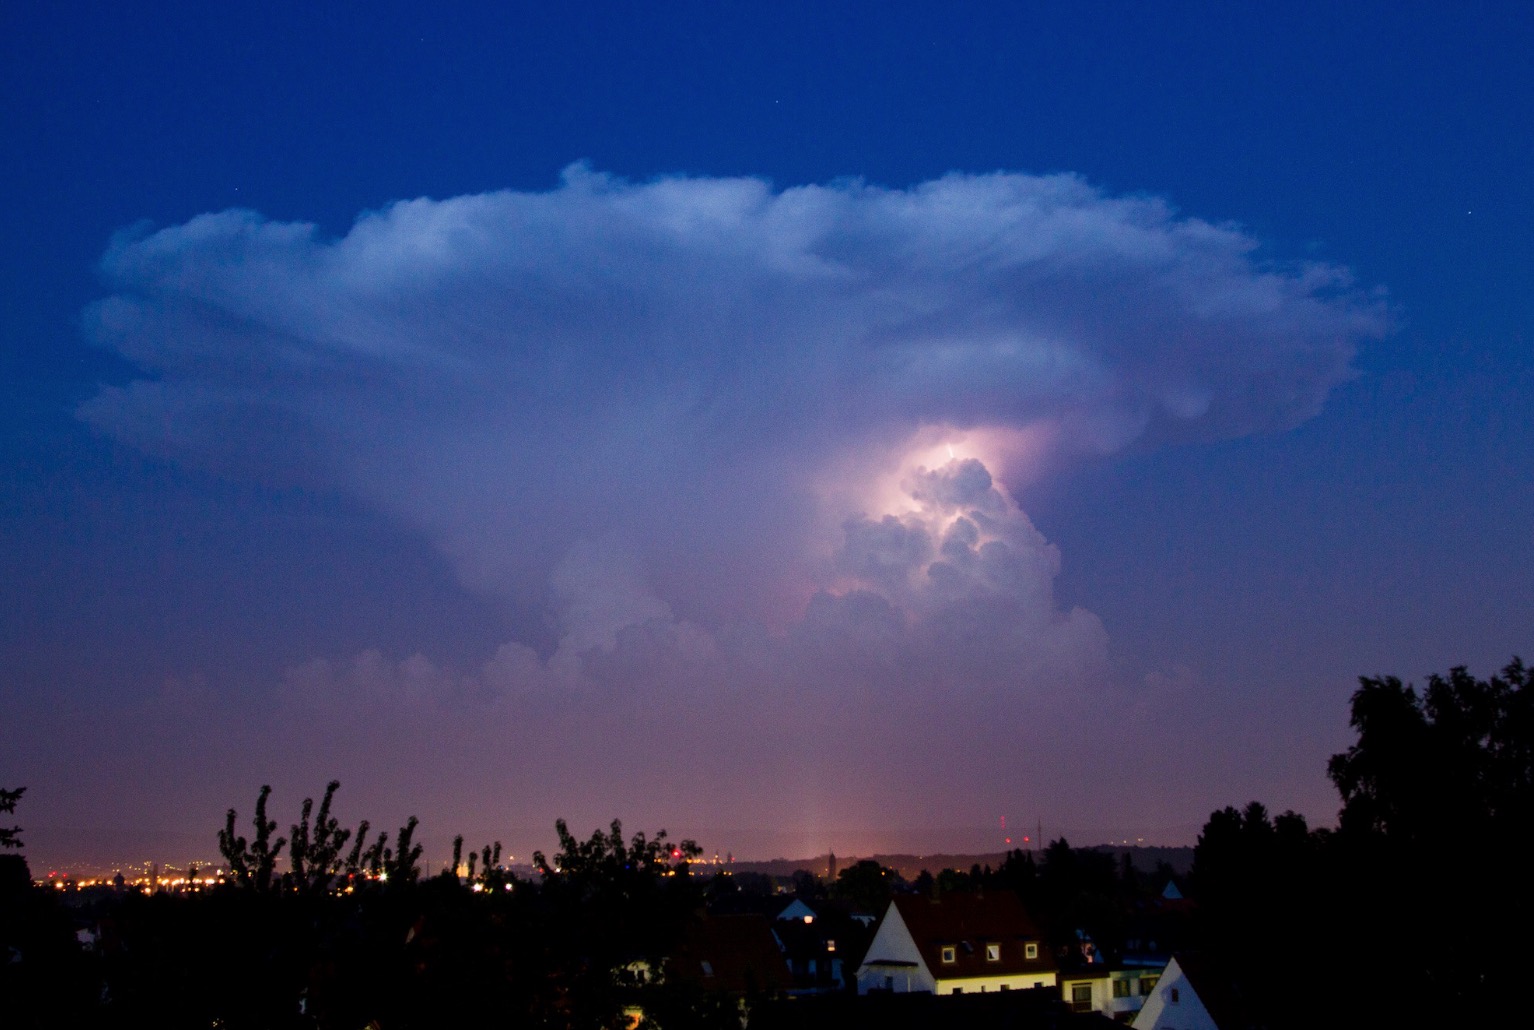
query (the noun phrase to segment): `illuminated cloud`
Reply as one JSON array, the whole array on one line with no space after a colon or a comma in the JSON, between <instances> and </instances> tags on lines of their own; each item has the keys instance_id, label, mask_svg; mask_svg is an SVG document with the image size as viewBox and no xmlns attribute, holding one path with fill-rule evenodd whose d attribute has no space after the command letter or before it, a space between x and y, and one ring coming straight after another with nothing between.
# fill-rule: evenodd
<instances>
[{"instance_id":1,"label":"illuminated cloud","mask_svg":"<svg viewBox=\"0 0 1534 1030\"><path fill-rule=\"evenodd\" d=\"M91 336L144 369L141 381L104 389L80 410L85 419L139 448L240 474L343 491L428 536L474 589L543 606L557 626L558 645L534 653L530 626L480 672L309 669L306 683L375 677L393 684L450 681L469 694L616 682L747 682L780 689L874 682L978 689L1073 680L1102 667L1107 639L1091 613L1059 610L1052 595L1060 558L1007 493L1050 462L1145 443L1215 438L1289 426L1313 415L1348 371L1356 340L1382 331L1380 303L1356 293L1338 267L1266 265L1241 229L1180 217L1157 198L1108 196L1073 176L953 175L902 190L845 182L777 191L759 179L666 178L634 184L574 165L555 190L402 202L362 216L342 238L232 210L116 240L102 262L111 293L86 314Z\"/></svg>"}]
</instances>

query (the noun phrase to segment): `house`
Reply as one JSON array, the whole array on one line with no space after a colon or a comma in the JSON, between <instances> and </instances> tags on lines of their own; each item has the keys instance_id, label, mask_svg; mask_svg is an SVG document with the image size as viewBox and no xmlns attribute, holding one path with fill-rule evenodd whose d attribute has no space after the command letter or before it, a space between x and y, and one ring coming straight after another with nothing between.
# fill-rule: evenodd
<instances>
[{"instance_id":1,"label":"house","mask_svg":"<svg viewBox=\"0 0 1534 1030\"><path fill-rule=\"evenodd\" d=\"M1058 975L1061 996L1074 1012L1098 1012L1121 1022L1128 1022L1134 1018L1156 987L1161 969L1149 970L1131 967L1110 968L1105 965L1075 970L1061 970Z\"/></svg>"},{"instance_id":2,"label":"house","mask_svg":"<svg viewBox=\"0 0 1534 1030\"><path fill-rule=\"evenodd\" d=\"M868 942L870 932L833 901L813 909L797 898L779 912L773 923L773 933L781 947L791 975L790 992L798 994L840 990L844 988L844 955L859 953L857 945Z\"/></svg>"},{"instance_id":3,"label":"house","mask_svg":"<svg viewBox=\"0 0 1534 1030\"><path fill-rule=\"evenodd\" d=\"M789 986L789 971L768 919L759 915L705 915L691 920L684 929L681 942L666 964L667 980L691 983L705 991L740 996L773 994Z\"/></svg>"},{"instance_id":4,"label":"house","mask_svg":"<svg viewBox=\"0 0 1534 1030\"><path fill-rule=\"evenodd\" d=\"M1136 902L1131 911L1126 912L1122 932L1123 947L1119 957L1124 966L1140 968L1148 973L1159 973L1167 964L1173 954L1184 949L1192 939L1191 929L1195 910L1192 902L1182 896L1175 881L1170 879L1158 897Z\"/></svg>"},{"instance_id":5,"label":"house","mask_svg":"<svg viewBox=\"0 0 1534 1030\"><path fill-rule=\"evenodd\" d=\"M1172 957L1132 1024L1134 1030L1232 1030L1246 1025L1239 1012L1240 1006L1223 980L1211 974L1206 965L1195 956L1179 953Z\"/></svg>"},{"instance_id":6,"label":"house","mask_svg":"<svg viewBox=\"0 0 1534 1030\"><path fill-rule=\"evenodd\" d=\"M937 995L990 992L1057 986L1057 967L1037 928L1015 894L1003 892L967 894L953 893L939 897L899 896L891 900L856 975L859 995L874 991L927 992Z\"/></svg>"},{"instance_id":7,"label":"house","mask_svg":"<svg viewBox=\"0 0 1534 1030\"><path fill-rule=\"evenodd\" d=\"M776 921L794 921L813 922L817 912L801 899L795 898L777 914Z\"/></svg>"}]
</instances>

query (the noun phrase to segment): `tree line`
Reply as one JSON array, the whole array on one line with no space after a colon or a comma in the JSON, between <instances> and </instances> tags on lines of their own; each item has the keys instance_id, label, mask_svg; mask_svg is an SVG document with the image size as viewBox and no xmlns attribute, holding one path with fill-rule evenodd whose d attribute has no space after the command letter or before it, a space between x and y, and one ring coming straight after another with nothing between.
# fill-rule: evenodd
<instances>
[{"instance_id":1,"label":"tree line","mask_svg":"<svg viewBox=\"0 0 1534 1030\"><path fill-rule=\"evenodd\" d=\"M499 841L469 850L456 838L451 871L423 876L414 816L393 833L341 826L333 814L336 780L282 832L268 811L270 787L262 787L246 832L232 808L217 839L230 876L219 888L196 894L122 892L69 911L55 892L32 887L19 856L21 827L0 826L0 1023L22 1027L415 1028L470 1021L540 1028L627 1028L638 1000L651 1027L738 1027L738 1011L659 973L702 908L744 911L775 887L750 876L696 876L697 843L609 827L582 838L557 821L558 850L534 855L535 876L521 878L502 866ZM1203 954L1244 1028L1501 1025L1534 957L1527 928L1534 906L1525 830L1534 814L1534 674L1516 658L1495 676L1480 680L1461 667L1429 678L1421 692L1393 677L1362 678L1349 707L1355 741L1326 767L1342 801L1337 828L1312 828L1295 812L1273 815L1260 802L1213 811L1198 839L1186 905L1163 905L1156 899L1171 870L1147 874L1104 853L1055 840L1039 856L1014 850L997 866L924 873L909 884L873 860L851 863L830 884L801 871L791 886L811 901L828 896L860 911L880 911L894 892L1016 891L1064 965L1085 960L1086 945L1111 962L1137 948L1152 916L1160 943ZM15 812L22 790L0 790L0 815ZM75 934L84 927L96 936L83 948Z\"/></svg>"},{"instance_id":2,"label":"tree line","mask_svg":"<svg viewBox=\"0 0 1534 1030\"><path fill-rule=\"evenodd\" d=\"M1499 1026L1516 1022L1517 999L1534 963L1534 880L1530 876L1528 830L1534 822L1534 672L1516 658L1498 674L1481 680L1462 667L1429 678L1421 691L1395 677L1363 677L1351 700L1352 746L1331 758L1327 771L1342 800L1337 829L1310 829L1303 817L1289 811L1272 818L1260 802L1214 812L1199 837L1191 881L1197 908L1196 938L1241 1002L1247 1025L1256 1027Z\"/></svg>"}]
</instances>

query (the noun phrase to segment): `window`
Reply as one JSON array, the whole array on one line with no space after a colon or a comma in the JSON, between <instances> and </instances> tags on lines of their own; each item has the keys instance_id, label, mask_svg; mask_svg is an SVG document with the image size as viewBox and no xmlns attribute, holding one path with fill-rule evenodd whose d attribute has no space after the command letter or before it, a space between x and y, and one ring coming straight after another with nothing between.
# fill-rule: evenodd
<instances>
[{"instance_id":1,"label":"window","mask_svg":"<svg viewBox=\"0 0 1534 1030\"><path fill-rule=\"evenodd\" d=\"M987 943L985 947L985 957L987 962L1000 962L1000 947L999 943Z\"/></svg>"},{"instance_id":2,"label":"window","mask_svg":"<svg viewBox=\"0 0 1534 1030\"><path fill-rule=\"evenodd\" d=\"M964 989L961 987L954 987L951 993L955 995L959 995L964 993Z\"/></svg>"},{"instance_id":3,"label":"window","mask_svg":"<svg viewBox=\"0 0 1534 1030\"><path fill-rule=\"evenodd\" d=\"M1169 998L1170 1002L1175 1004L1180 1002L1179 989L1175 987L1169 988Z\"/></svg>"},{"instance_id":4,"label":"window","mask_svg":"<svg viewBox=\"0 0 1534 1030\"><path fill-rule=\"evenodd\" d=\"M1126 998L1130 996L1132 983L1131 979L1114 979L1112 982L1112 996L1115 998Z\"/></svg>"},{"instance_id":5,"label":"window","mask_svg":"<svg viewBox=\"0 0 1534 1030\"><path fill-rule=\"evenodd\" d=\"M1159 979L1159 975L1148 975L1142 977L1139 982L1139 993L1142 997L1151 995Z\"/></svg>"},{"instance_id":6,"label":"window","mask_svg":"<svg viewBox=\"0 0 1534 1030\"><path fill-rule=\"evenodd\" d=\"M956 950L954 946L943 946L941 949L941 962L944 964L953 964L956 960Z\"/></svg>"},{"instance_id":7,"label":"window","mask_svg":"<svg viewBox=\"0 0 1534 1030\"><path fill-rule=\"evenodd\" d=\"M1092 989L1090 984L1085 983L1071 985L1071 1004L1073 1012L1088 1012L1092 1010Z\"/></svg>"},{"instance_id":8,"label":"window","mask_svg":"<svg viewBox=\"0 0 1534 1030\"><path fill-rule=\"evenodd\" d=\"M1038 944L1035 942L1028 942L1024 944L1025 955L1025 959L1033 960L1038 958Z\"/></svg>"}]
</instances>

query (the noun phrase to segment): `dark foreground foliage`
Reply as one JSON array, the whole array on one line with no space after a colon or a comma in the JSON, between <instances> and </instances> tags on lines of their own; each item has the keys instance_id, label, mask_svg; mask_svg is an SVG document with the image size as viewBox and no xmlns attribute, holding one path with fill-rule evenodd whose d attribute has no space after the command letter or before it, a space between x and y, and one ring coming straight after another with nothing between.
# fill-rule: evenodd
<instances>
[{"instance_id":1,"label":"dark foreground foliage","mask_svg":"<svg viewBox=\"0 0 1534 1030\"><path fill-rule=\"evenodd\" d=\"M0 967L6 1027L136 1027L265 1030L325 1028L407 1030L465 1024L544 1028L623 1028L646 970L658 970L703 896L686 862L699 852L691 842L667 846L664 834L624 840L619 824L579 842L560 825L562 851L547 862L541 881L521 879L486 863L470 881L449 873L421 880L408 824L386 856L380 847L378 877L368 870L331 876L330 863L341 862L335 827L310 835L306 865L279 875L272 859L278 847L262 794L256 843L243 842L226 826L225 843L246 861L222 887L191 894L108 889L72 910L63 909L57 892L31 887L23 875L6 896L6 928L15 961ZM654 1006L676 1015L670 1025L714 1026L707 1001L656 988ZM74 935L80 930L97 935L93 946L81 949Z\"/></svg>"},{"instance_id":2,"label":"dark foreground foliage","mask_svg":"<svg viewBox=\"0 0 1534 1030\"><path fill-rule=\"evenodd\" d=\"M1516 659L1498 675L1481 681L1462 668L1431 677L1421 694L1395 677L1363 678L1351 701L1356 744L1332 758L1327 769L1343 800L1338 831L1312 830L1293 812L1271 819L1260 803L1213 813L1199 840L1193 877L1203 949L1239 997L1246 1025L1262 1027L1369 1026L1497 1027L1520 1021L1519 996L1534 964L1534 880L1529 874L1528 828L1534 821L1534 674Z\"/></svg>"},{"instance_id":3,"label":"dark foreground foliage","mask_svg":"<svg viewBox=\"0 0 1534 1030\"><path fill-rule=\"evenodd\" d=\"M392 835L342 827L329 815L335 784L282 836L261 792L248 839L232 810L219 842L233 875L226 885L203 893L157 894L109 889L70 908L58 892L32 887L15 827L0 827L0 935L0 1023L6 1027L152 1027L194 1030L409 1030L467 1024L556 1030L640 1026L676 1029L740 1027L741 1000L703 991L695 980L658 977L708 900L726 910L752 911L749 876L702 882L690 873L697 845L623 833L618 822L582 841L559 822L560 851L536 857L537 879L519 879L500 866L498 843L469 853L468 874L420 878L414 818ZM1199 837L1188 902L1158 900L1167 879L1056 840L1039 857L1014 851L997 867L924 873L911 885L875 862L854 862L829 886L829 904L878 911L896 891L1016 891L1063 965L1098 955L1114 961L1157 937L1162 949L1192 945L1224 1007L1223 1030L1347 1027L1499 1027L1519 1024L1518 997L1534 958L1534 890L1524 838L1534 814L1534 675L1516 659L1497 676L1480 681L1462 669L1431 678L1421 693L1393 678L1365 678L1351 701L1356 743L1328 764L1343 803L1338 830L1313 830L1292 811L1274 817L1259 803L1214 812ZM936 1000L825 998L808 1007L785 1006L765 995L745 999L760 1026L890 1024L911 1016L923 1025L1012 1026L1025 999L966 1001L961 1008ZM807 873L793 881L802 898L819 901L828 888ZM0 814L13 812L21 791L0 791ZM845 951L849 975L867 940Z\"/></svg>"}]
</instances>

